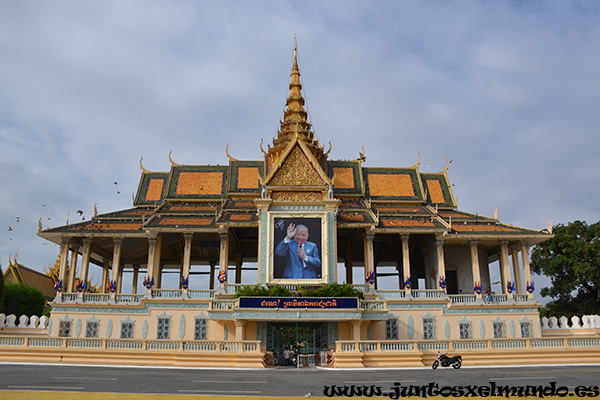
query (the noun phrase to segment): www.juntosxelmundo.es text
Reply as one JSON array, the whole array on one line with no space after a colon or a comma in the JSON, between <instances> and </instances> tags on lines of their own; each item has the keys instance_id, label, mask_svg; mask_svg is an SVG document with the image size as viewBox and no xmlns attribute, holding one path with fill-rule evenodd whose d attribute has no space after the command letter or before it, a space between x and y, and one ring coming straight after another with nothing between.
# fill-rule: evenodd
<instances>
[{"instance_id":1,"label":"www.juntosxelmundo.es text","mask_svg":"<svg viewBox=\"0 0 600 400\"><path fill-rule=\"evenodd\" d=\"M324 387L324 395L330 397L388 397L392 399L398 399L402 397L421 397L425 398L434 396L451 397L489 397L493 396L514 397L598 397L600 393L600 386L576 386L572 392L565 386L557 386L557 382L551 382L543 386L521 386L499 385L491 381L488 385L444 386L440 387L437 383L430 382L426 385L408 385L404 386L397 382L387 390L375 385L347 385L341 386L333 385Z\"/></svg>"}]
</instances>

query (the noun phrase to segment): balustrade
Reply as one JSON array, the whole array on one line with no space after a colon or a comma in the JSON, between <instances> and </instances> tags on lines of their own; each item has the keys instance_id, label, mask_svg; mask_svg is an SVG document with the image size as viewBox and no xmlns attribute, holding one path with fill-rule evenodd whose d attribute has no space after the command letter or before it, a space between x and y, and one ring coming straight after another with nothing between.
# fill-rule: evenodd
<instances>
[{"instance_id":1,"label":"balustrade","mask_svg":"<svg viewBox=\"0 0 600 400\"><path fill-rule=\"evenodd\" d=\"M476 303L477 298L476 295L472 294L463 294L459 295L448 295L451 300L452 304L472 304Z\"/></svg>"},{"instance_id":2,"label":"balustrade","mask_svg":"<svg viewBox=\"0 0 600 400\"><path fill-rule=\"evenodd\" d=\"M153 298L180 298L182 295L182 291L178 289L153 289L151 293Z\"/></svg>"},{"instance_id":3,"label":"balustrade","mask_svg":"<svg viewBox=\"0 0 600 400\"><path fill-rule=\"evenodd\" d=\"M406 294L405 290L378 290L379 298L383 300L386 299L402 299L406 298Z\"/></svg>"}]
</instances>

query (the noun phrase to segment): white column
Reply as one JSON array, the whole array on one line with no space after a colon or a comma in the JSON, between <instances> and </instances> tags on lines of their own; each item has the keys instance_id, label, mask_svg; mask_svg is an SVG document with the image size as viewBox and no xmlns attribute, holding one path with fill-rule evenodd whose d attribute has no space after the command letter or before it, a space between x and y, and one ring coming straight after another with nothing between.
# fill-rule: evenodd
<instances>
[{"instance_id":1,"label":"white column","mask_svg":"<svg viewBox=\"0 0 600 400\"><path fill-rule=\"evenodd\" d=\"M160 289L162 285L162 267L161 263L162 241L162 237L156 237L156 247L154 253L154 270L153 275L155 278L155 288Z\"/></svg>"},{"instance_id":2,"label":"white column","mask_svg":"<svg viewBox=\"0 0 600 400\"><path fill-rule=\"evenodd\" d=\"M68 282L65 282L65 278L67 270L68 257L68 253L70 248L70 239L64 237L61 242L61 258L59 272L59 281L62 282L64 292L67 291Z\"/></svg>"},{"instance_id":3,"label":"white column","mask_svg":"<svg viewBox=\"0 0 600 400\"><path fill-rule=\"evenodd\" d=\"M71 260L69 269L68 282L68 286L65 287L65 292L74 292L74 284L77 266L78 252L80 245L75 243L71 252Z\"/></svg>"},{"instance_id":4,"label":"white column","mask_svg":"<svg viewBox=\"0 0 600 400\"><path fill-rule=\"evenodd\" d=\"M229 256L228 252L229 248L229 237L228 233L219 233L220 241L220 246L219 269L219 275L224 273L227 278ZM226 292L227 279L223 282L219 281L219 287L218 291L224 293Z\"/></svg>"},{"instance_id":5,"label":"white column","mask_svg":"<svg viewBox=\"0 0 600 400\"><path fill-rule=\"evenodd\" d=\"M364 237L364 256L365 276L365 280L367 289L367 293L373 293L375 287L374 283L367 282L367 278L370 273L374 275L375 271L374 264L374 253L373 244L374 234L370 233L366 233Z\"/></svg>"},{"instance_id":6,"label":"white column","mask_svg":"<svg viewBox=\"0 0 600 400\"><path fill-rule=\"evenodd\" d=\"M472 267L473 285L474 288L477 283L481 288L481 282L480 271L478 251L478 240L470 240L469 243L470 246L471 260ZM480 293L475 293L477 299L482 299L482 294Z\"/></svg>"},{"instance_id":7,"label":"white column","mask_svg":"<svg viewBox=\"0 0 600 400\"><path fill-rule=\"evenodd\" d=\"M523 288L519 263L519 259L518 255L519 249L518 245L512 245L511 248L512 255L513 273L515 284L516 294L523 294Z\"/></svg>"},{"instance_id":8,"label":"white column","mask_svg":"<svg viewBox=\"0 0 600 400\"><path fill-rule=\"evenodd\" d=\"M81 268L80 279L85 286L87 281L88 281L89 267L91 253L91 249L92 239L83 239L83 245L82 264ZM83 291L84 293L87 289Z\"/></svg>"},{"instance_id":9,"label":"white column","mask_svg":"<svg viewBox=\"0 0 600 400\"><path fill-rule=\"evenodd\" d=\"M157 242L157 238L148 238L149 247L148 252L147 275L147 280L151 282L154 278L154 273L155 255ZM146 287L146 295L150 295L153 287Z\"/></svg>"},{"instance_id":10,"label":"white column","mask_svg":"<svg viewBox=\"0 0 600 400\"><path fill-rule=\"evenodd\" d=\"M117 286L118 289L117 280L118 280L120 265L120 258L122 246L123 238L114 238L113 241L114 245L113 252L112 268L111 275L111 282ZM114 297L116 290L115 293L111 293L111 297Z\"/></svg>"},{"instance_id":11,"label":"white column","mask_svg":"<svg viewBox=\"0 0 600 400\"><path fill-rule=\"evenodd\" d=\"M101 289L101 293L106 293L106 287L108 278L109 264L109 260L105 259L103 259L102 274Z\"/></svg>"},{"instance_id":12,"label":"white column","mask_svg":"<svg viewBox=\"0 0 600 400\"><path fill-rule=\"evenodd\" d=\"M185 240L184 247L183 264L183 268L182 275L184 279L188 279L189 283L189 276L191 261L191 250L192 240L193 234L185 234L184 236ZM187 293L188 289L183 289L183 293Z\"/></svg>"},{"instance_id":13,"label":"white column","mask_svg":"<svg viewBox=\"0 0 600 400\"><path fill-rule=\"evenodd\" d=\"M437 264L438 268L437 275L437 282L436 284L438 289L441 289L439 285L440 278L446 279L445 271L444 248L444 238L440 235L436 237L436 242L435 240L437 255ZM443 290L446 291L445 287Z\"/></svg>"},{"instance_id":14,"label":"white column","mask_svg":"<svg viewBox=\"0 0 600 400\"><path fill-rule=\"evenodd\" d=\"M138 265L134 266L133 267L132 286L132 294L137 294L137 288L139 280L139 270L140 266Z\"/></svg>"},{"instance_id":15,"label":"white column","mask_svg":"<svg viewBox=\"0 0 600 400\"><path fill-rule=\"evenodd\" d=\"M531 272L530 268L529 257L529 248L525 242L521 242L521 254L522 258L523 268L524 277L526 285L531 284L532 284ZM533 299L533 293L529 294L529 291L528 293L529 297Z\"/></svg>"},{"instance_id":16,"label":"white column","mask_svg":"<svg viewBox=\"0 0 600 400\"><path fill-rule=\"evenodd\" d=\"M401 235L402 247L403 272L403 284L407 279L411 279L410 263L409 244L409 235ZM411 296L411 288L404 288L406 296ZM411 282L412 284L412 279Z\"/></svg>"},{"instance_id":17,"label":"white column","mask_svg":"<svg viewBox=\"0 0 600 400\"><path fill-rule=\"evenodd\" d=\"M510 270L508 255L508 241L502 240L500 243L500 258L501 271L503 278L503 293L508 294L508 297L511 298L513 297L513 293L508 293L507 287L507 283L511 281L511 277Z\"/></svg>"}]
</instances>

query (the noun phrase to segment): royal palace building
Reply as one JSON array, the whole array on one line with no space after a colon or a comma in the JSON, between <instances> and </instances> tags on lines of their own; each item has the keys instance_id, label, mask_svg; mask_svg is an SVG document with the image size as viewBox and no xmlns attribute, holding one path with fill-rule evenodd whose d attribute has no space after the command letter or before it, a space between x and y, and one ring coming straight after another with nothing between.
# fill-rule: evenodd
<instances>
[{"instance_id":1,"label":"royal palace building","mask_svg":"<svg viewBox=\"0 0 600 400\"><path fill-rule=\"evenodd\" d=\"M370 365L366 353L389 348L385 343L395 343L395 354L419 350L408 343L437 343L431 348L449 349L442 343L542 337L540 322L529 265L529 248L551 237L550 233L500 223L499 219L458 210L447 169L434 173L420 171L420 157L416 165L393 168L365 167L364 147L354 161L328 159L332 143L325 147L315 135L305 107L295 49L286 108L276 136L270 144L257 143L257 160L237 160L226 151L225 165L179 165L169 155L170 169L164 172L150 172L140 163L142 177L131 209L95 215L91 220L43 230L38 235L61 246L59 275L48 329L50 337L98 340L104 352L130 349L172 351L176 356L232 351L230 358L204 358L202 362L215 365L250 365L269 351L277 358L285 346L293 346L301 353L316 353L326 345L349 366ZM256 276L252 284L267 287L282 286L292 290L293 297L235 297L241 286L242 271ZM343 281L362 292L364 299L349 297L322 298L302 296L302 289L324 286ZM489 294L491 265L499 265L502 293ZM178 277L179 288L162 288L166 275ZM99 280L96 291L89 284L92 275ZM196 365L192 355L186 365Z\"/></svg>"}]
</instances>

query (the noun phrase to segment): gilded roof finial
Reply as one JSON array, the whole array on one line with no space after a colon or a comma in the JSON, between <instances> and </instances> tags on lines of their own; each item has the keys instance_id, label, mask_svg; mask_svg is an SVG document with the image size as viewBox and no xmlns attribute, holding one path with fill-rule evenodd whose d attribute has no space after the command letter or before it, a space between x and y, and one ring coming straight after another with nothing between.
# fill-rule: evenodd
<instances>
[{"instance_id":1,"label":"gilded roof finial","mask_svg":"<svg viewBox=\"0 0 600 400\"><path fill-rule=\"evenodd\" d=\"M42 218L40 218L38 222L38 232L41 232L43 230L42 225Z\"/></svg>"},{"instance_id":2,"label":"gilded roof finial","mask_svg":"<svg viewBox=\"0 0 600 400\"><path fill-rule=\"evenodd\" d=\"M329 143L329 147L328 151L324 153L323 157L327 158L326 157L328 156L332 149L332 145L330 140Z\"/></svg>"},{"instance_id":3,"label":"gilded roof finial","mask_svg":"<svg viewBox=\"0 0 600 400\"><path fill-rule=\"evenodd\" d=\"M498 217L498 209L496 205L494 215L494 219L496 219L497 221Z\"/></svg>"},{"instance_id":4,"label":"gilded roof finial","mask_svg":"<svg viewBox=\"0 0 600 400\"><path fill-rule=\"evenodd\" d=\"M268 154L264 151L263 146L263 138L261 138L260 149L264 157L265 156Z\"/></svg>"},{"instance_id":5,"label":"gilded roof finial","mask_svg":"<svg viewBox=\"0 0 600 400\"><path fill-rule=\"evenodd\" d=\"M449 160L447 157L446 162L447 160L447 165L443 171L442 172L442 173L446 173L448 171L450 164L453 160Z\"/></svg>"},{"instance_id":6,"label":"gilded roof finial","mask_svg":"<svg viewBox=\"0 0 600 400\"><path fill-rule=\"evenodd\" d=\"M143 159L143 156L141 156L140 161L140 168L143 172L144 173L149 173L151 172L147 170L143 167L142 163Z\"/></svg>"},{"instance_id":7,"label":"gilded roof finial","mask_svg":"<svg viewBox=\"0 0 600 400\"><path fill-rule=\"evenodd\" d=\"M418 162L411 168L418 168L420 166L421 162L421 155L419 151L418 156L419 157Z\"/></svg>"},{"instance_id":8,"label":"gilded roof finial","mask_svg":"<svg viewBox=\"0 0 600 400\"><path fill-rule=\"evenodd\" d=\"M94 205L94 217L97 217L98 213L97 204L96 202Z\"/></svg>"},{"instance_id":9,"label":"gilded roof finial","mask_svg":"<svg viewBox=\"0 0 600 400\"><path fill-rule=\"evenodd\" d=\"M179 166L180 164L175 163L172 159L171 157L172 151L172 150L171 148L168 156L168 157L172 167L175 166Z\"/></svg>"},{"instance_id":10,"label":"gilded roof finial","mask_svg":"<svg viewBox=\"0 0 600 400\"><path fill-rule=\"evenodd\" d=\"M359 158L358 158L352 161L365 162L366 160L364 144L362 147L362 152L359 152Z\"/></svg>"},{"instance_id":11,"label":"gilded roof finial","mask_svg":"<svg viewBox=\"0 0 600 400\"><path fill-rule=\"evenodd\" d=\"M552 234L552 222L553 221L549 220L548 233Z\"/></svg>"},{"instance_id":12,"label":"gilded roof finial","mask_svg":"<svg viewBox=\"0 0 600 400\"><path fill-rule=\"evenodd\" d=\"M234 158L229 155L228 150L229 145L227 143L226 148L226 154L228 158L228 159L230 162L233 161L239 161L239 160Z\"/></svg>"}]
</instances>

